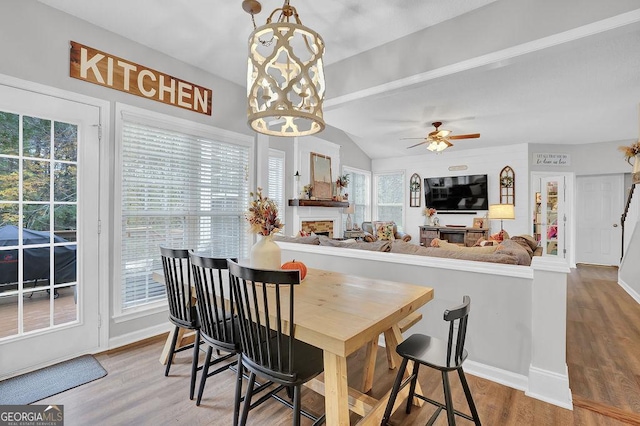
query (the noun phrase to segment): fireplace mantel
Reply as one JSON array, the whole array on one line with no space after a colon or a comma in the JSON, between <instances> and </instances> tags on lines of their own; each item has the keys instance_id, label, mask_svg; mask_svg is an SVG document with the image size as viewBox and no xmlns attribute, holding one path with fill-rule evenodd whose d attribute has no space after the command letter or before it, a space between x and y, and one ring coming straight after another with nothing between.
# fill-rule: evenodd
<instances>
[{"instance_id":1,"label":"fireplace mantel","mask_svg":"<svg viewBox=\"0 0 640 426\"><path fill-rule=\"evenodd\" d=\"M339 202L341 201L321 200L294 199L290 199L288 202L289 206L312 207L323 207L344 208L349 208L349 203L345 201Z\"/></svg>"}]
</instances>

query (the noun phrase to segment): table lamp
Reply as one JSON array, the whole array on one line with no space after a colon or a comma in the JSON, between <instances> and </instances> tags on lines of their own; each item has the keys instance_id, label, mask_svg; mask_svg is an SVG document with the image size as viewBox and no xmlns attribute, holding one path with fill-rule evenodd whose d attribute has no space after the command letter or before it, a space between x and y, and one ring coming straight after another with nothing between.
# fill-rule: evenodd
<instances>
[{"instance_id":1,"label":"table lamp","mask_svg":"<svg viewBox=\"0 0 640 426\"><path fill-rule=\"evenodd\" d=\"M345 213L347 213L346 226L346 230L350 232L353 228L352 220L350 215L355 213L355 205L353 204L349 204L349 207L345 209Z\"/></svg>"},{"instance_id":2,"label":"table lamp","mask_svg":"<svg viewBox=\"0 0 640 426\"><path fill-rule=\"evenodd\" d=\"M488 216L489 219L501 219L501 232L503 229L503 219L515 219L515 213L513 204L493 204L489 205L489 209Z\"/></svg>"}]
</instances>

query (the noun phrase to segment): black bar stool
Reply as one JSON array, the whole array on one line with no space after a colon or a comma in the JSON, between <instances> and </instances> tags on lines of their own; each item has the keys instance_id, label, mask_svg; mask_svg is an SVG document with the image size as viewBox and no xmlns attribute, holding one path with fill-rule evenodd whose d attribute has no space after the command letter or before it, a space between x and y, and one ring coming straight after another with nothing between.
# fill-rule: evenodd
<instances>
[{"instance_id":1,"label":"black bar stool","mask_svg":"<svg viewBox=\"0 0 640 426\"><path fill-rule=\"evenodd\" d=\"M414 334L397 346L396 352L403 358L393 386L381 425L387 425L397 396L400 390L408 384L411 385L407 402L406 413L410 413L414 396L438 407L426 425L432 425L442 410L446 410L449 425L455 425L455 414L472 421L477 425L481 424L462 366L469 353L464 349L468 317L470 309L470 296L464 296L462 305L444 311L444 320L450 322L449 329L448 342L443 340L420 334ZM442 376L445 404L438 402L415 393L420 364L439 370ZM453 408L451 393L448 377L448 373L455 370L458 374L471 412L471 416L460 412ZM412 373L403 383L402 379L409 361L414 361ZM458 327L456 332L454 325L458 320Z\"/></svg>"}]
</instances>

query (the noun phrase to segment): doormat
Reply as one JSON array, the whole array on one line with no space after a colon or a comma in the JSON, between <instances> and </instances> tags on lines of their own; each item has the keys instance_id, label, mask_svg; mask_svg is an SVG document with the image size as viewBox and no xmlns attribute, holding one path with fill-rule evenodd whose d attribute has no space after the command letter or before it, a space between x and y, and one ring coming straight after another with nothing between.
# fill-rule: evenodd
<instances>
[{"instance_id":1,"label":"doormat","mask_svg":"<svg viewBox=\"0 0 640 426\"><path fill-rule=\"evenodd\" d=\"M106 376L107 372L97 360L91 355L85 355L80 357L1 381L0 382L0 405L22 405L29 404L87 383Z\"/></svg>"}]
</instances>

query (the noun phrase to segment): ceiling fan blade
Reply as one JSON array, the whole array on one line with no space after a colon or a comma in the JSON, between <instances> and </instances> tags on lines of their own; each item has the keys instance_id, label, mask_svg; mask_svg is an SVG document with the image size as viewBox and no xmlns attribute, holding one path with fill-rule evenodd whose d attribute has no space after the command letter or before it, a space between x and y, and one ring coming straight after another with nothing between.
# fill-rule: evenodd
<instances>
[{"instance_id":1,"label":"ceiling fan blade","mask_svg":"<svg viewBox=\"0 0 640 426\"><path fill-rule=\"evenodd\" d=\"M424 141L414 145L407 147L407 149L408 149L424 144L430 142L426 140L424 140Z\"/></svg>"},{"instance_id":2,"label":"ceiling fan blade","mask_svg":"<svg viewBox=\"0 0 640 426\"><path fill-rule=\"evenodd\" d=\"M400 140L417 140L419 139L426 140L426 138L422 137L417 137L413 138L400 138Z\"/></svg>"},{"instance_id":3,"label":"ceiling fan blade","mask_svg":"<svg viewBox=\"0 0 640 426\"><path fill-rule=\"evenodd\" d=\"M448 136L448 139L455 140L460 139L464 139L479 138L480 136L479 132L474 134L458 135Z\"/></svg>"}]
</instances>

